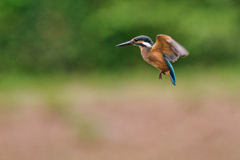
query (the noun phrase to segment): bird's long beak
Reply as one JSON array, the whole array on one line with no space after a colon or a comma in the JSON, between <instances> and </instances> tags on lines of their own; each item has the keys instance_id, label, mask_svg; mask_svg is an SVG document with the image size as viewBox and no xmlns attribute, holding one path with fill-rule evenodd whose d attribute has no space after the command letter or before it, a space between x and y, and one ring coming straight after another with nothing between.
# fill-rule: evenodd
<instances>
[{"instance_id":1,"label":"bird's long beak","mask_svg":"<svg viewBox=\"0 0 240 160\"><path fill-rule=\"evenodd\" d=\"M116 45L116 47L127 46L128 45L132 45L134 43L132 39L131 41L124 42L120 44Z\"/></svg>"}]
</instances>

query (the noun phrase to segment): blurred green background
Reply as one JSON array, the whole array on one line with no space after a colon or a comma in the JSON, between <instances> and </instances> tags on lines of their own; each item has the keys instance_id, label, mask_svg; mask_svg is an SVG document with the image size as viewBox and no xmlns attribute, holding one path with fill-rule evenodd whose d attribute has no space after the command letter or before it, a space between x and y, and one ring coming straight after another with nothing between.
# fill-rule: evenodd
<instances>
[{"instance_id":1,"label":"blurred green background","mask_svg":"<svg viewBox=\"0 0 240 160\"><path fill-rule=\"evenodd\" d=\"M64 159L73 160L77 159L90 160L122 159L127 160L137 159L142 160L149 159L196 160L206 159L231 160L240 159L240 133L240 82L239 65L240 55L240 0L234 0L160 0L145 1L113 0L37 0L0 0L0 155L0 159L22 159L26 160L39 159L49 160L56 159ZM167 76L163 76L163 80L158 79L159 71L143 61L138 47L131 46L116 48L117 44L127 41L138 35L148 35L154 42L157 34L167 34L184 46L191 53L185 58L181 58L176 62L172 64L176 73L176 86L173 86Z\"/></svg>"},{"instance_id":2,"label":"blurred green background","mask_svg":"<svg viewBox=\"0 0 240 160\"><path fill-rule=\"evenodd\" d=\"M240 39L240 20L239 1L235 0L224 0L216 1L212 0L178 1L173 0L167 1L123 1L105 0L101 1L89 0L54 1L42 0L37 1L27 0L2 0L0 3L0 22L0 43L1 55L0 64L1 72L23 72L30 73L63 72L76 72L109 70L130 69L145 65L139 53L138 49L132 47L128 47L121 49L115 47L115 45L128 40L139 35L148 35L155 43L155 38L157 34L167 34L182 44L189 50L190 54L187 60L180 60L177 66L195 66L199 65L209 67L216 65L224 66L238 64L240 57L239 53L240 49L239 43Z\"/></svg>"}]
</instances>

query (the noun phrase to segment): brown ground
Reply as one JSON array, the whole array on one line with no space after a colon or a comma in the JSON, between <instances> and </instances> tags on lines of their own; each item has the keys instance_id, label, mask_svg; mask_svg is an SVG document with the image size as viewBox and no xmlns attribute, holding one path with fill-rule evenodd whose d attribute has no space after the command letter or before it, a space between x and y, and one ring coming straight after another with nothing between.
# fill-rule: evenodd
<instances>
[{"instance_id":1,"label":"brown ground","mask_svg":"<svg viewBox=\"0 0 240 160\"><path fill-rule=\"evenodd\" d=\"M148 90L140 85L134 86L130 85L124 88L118 87L115 89L111 87L105 90L92 87L84 87L78 84L73 84L61 91L65 93L58 93L57 99L61 102L48 102L46 97L37 92L32 92L19 93L14 96L19 98L15 102L5 104L18 106L7 109L2 109L0 116L0 159L3 160L66 160L75 160L79 159L84 160L158 160L162 159L173 160L235 160L240 159L240 100L237 96L233 96L229 93L218 94L214 92L208 93L188 93L180 94L181 91L167 90L173 86L168 85L161 90L152 88ZM56 105L52 108L48 105Z\"/></svg>"}]
</instances>

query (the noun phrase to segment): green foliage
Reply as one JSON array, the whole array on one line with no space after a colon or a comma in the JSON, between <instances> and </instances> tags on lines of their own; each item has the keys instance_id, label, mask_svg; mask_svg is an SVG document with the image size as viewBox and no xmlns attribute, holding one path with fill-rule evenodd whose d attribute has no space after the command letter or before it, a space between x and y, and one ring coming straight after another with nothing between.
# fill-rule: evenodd
<instances>
[{"instance_id":1,"label":"green foliage","mask_svg":"<svg viewBox=\"0 0 240 160\"><path fill-rule=\"evenodd\" d=\"M190 54L186 60L181 60L177 62L180 66L197 65L212 65L226 63L238 63L240 47L239 43L240 39L240 14L239 1L235 0L224 0L220 1L208 0L185 1L167 0L159 1L155 0L151 1L129 1L125 0L119 1L74 0L70 1L60 0L55 0L51 1L45 0L34 1L26 0L2 0L0 3L0 54L1 52L0 66L1 72L61 72L84 71L114 69L133 68L143 64L138 47L131 47L115 48L116 44L129 40L134 37L140 35L149 35L154 42L157 34L165 34L169 35L182 44L189 50Z\"/></svg>"}]
</instances>

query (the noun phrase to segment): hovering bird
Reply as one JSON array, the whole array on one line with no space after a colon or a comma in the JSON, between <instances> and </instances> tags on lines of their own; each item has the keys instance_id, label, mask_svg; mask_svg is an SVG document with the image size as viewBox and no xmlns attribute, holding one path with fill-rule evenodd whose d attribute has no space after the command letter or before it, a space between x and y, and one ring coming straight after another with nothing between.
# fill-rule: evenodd
<instances>
[{"instance_id":1,"label":"hovering bird","mask_svg":"<svg viewBox=\"0 0 240 160\"><path fill-rule=\"evenodd\" d=\"M156 43L154 44L151 39L147 36L142 35L136 37L129 41L116 45L116 47L131 45L135 45L140 47L141 53L142 56L144 60L153 66L161 71L159 75L159 79L162 79L162 74L167 74L174 86L176 83L174 69L169 61L174 62L180 57L184 57L188 55L189 53L186 49L174 40L169 36L161 34L158 34L156 38Z\"/></svg>"}]
</instances>

